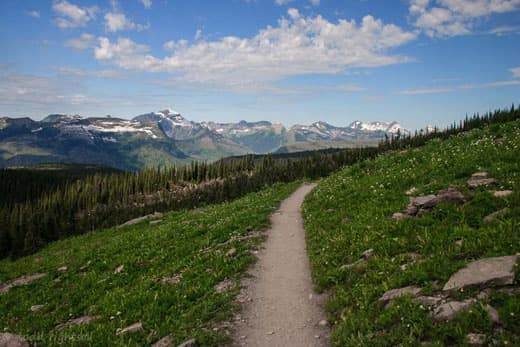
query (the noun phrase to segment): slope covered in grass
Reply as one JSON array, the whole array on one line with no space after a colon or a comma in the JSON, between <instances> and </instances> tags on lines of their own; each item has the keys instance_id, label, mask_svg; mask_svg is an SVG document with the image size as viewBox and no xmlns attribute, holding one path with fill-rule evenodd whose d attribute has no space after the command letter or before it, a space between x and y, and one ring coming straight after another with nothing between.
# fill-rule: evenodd
<instances>
[{"instance_id":1,"label":"slope covered in grass","mask_svg":"<svg viewBox=\"0 0 520 347\"><path fill-rule=\"evenodd\" d=\"M0 330L24 336L40 346L64 345L71 346L146 346L168 335L178 344L189 338L197 338L202 346L215 346L226 338L225 329L219 328L219 322L229 318L235 307L232 300L239 289L224 286L238 278L253 260L250 250L256 245L258 238L240 239L240 237L267 228L272 210L297 187L298 183L278 184L230 203L209 206L203 209L164 214L161 224L151 225L146 221L135 225L93 233L54 243L35 255L12 261L0 260L0 283L5 283L20 276L46 272L47 275L26 285L14 287L0 296ZM59 331L55 328L60 324L85 315L97 318L88 324L68 326ZM142 331L118 336L115 331L139 322L143 324ZM30 309L33 305L45 305L35 312ZM218 294L214 287L220 284L223 290Z\"/></svg>"},{"instance_id":2,"label":"slope covered in grass","mask_svg":"<svg viewBox=\"0 0 520 347\"><path fill-rule=\"evenodd\" d=\"M474 260L494 256L515 255L520 249L520 121L500 124L458 135L445 141L435 140L420 148L385 154L374 160L362 162L323 180L305 202L304 211L308 248L315 281L318 287L331 293L327 308L334 332L333 341L336 346L417 346L422 343L437 346L467 344L467 333L485 334L486 342L501 345L520 345L520 291L516 289L505 291L495 287L487 299L480 300L451 321L433 319L433 308L419 303L410 296L399 297L387 307L378 300L388 290L414 285L422 288L422 295L436 296L452 274ZM469 198L461 205L443 203L421 216L397 220L391 218L393 214L406 208L409 202L406 192L415 187L414 196L434 194L452 185ZM470 190L466 182L474 172L485 171L498 181L498 185ZM447 300L462 300L476 296L483 288L474 288L452 294ZM500 316L500 323L494 325L487 316L488 303L497 309ZM508 207L507 211L490 223L484 222L485 216ZM513 194L503 198L494 197L492 190L512 190ZM358 261L364 252L373 248L373 255L366 261Z\"/></svg>"}]
</instances>

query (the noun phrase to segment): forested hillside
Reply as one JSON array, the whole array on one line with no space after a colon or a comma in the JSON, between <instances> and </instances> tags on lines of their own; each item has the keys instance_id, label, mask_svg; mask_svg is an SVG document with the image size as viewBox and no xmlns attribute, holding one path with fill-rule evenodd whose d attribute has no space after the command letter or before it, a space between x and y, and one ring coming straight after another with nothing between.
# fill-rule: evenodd
<instances>
[{"instance_id":1,"label":"forested hillside","mask_svg":"<svg viewBox=\"0 0 520 347\"><path fill-rule=\"evenodd\" d=\"M473 345L520 346L520 300L518 256L520 249L520 121L492 123L487 127L456 134L444 140L432 139L422 148L401 148L373 159L361 162L321 181L304 205L304 212L309 254L316 283L319 288L332 294L327 305L335 346L466 346Z\"/></svg>"},{"instance_id":2,"label":"forested hillside","mask_svg":"<svg viewBox=\"0 0 520 347\"><path fill-rule=\"evenodd\" d=\"M188 166L148 169L138 173L97 174L71 181L44 192L37 190L30 194L24 189L23 199L3 199L12 202L0 208L0 256L17 256L33 252L49 242L97 229L118 225L129 219L158 211L178 210L201 206L205 204L231 200L277 182L289 182L306 177L312 179L325 176L345 166L375 157L389 150L402 149L421 146L434 138L445 139L456 134L491 124L520 119L520 109L513 107L509 110L498 111L468 118L442 132L422 133L387 138L376 148L364 148L320 151L276 156L268 155L260 157L246 156L209 164L205 162L193 162ZM6 188L19 183L17 171L6 170L1 173Z\"/></svg>"}]
</instances>

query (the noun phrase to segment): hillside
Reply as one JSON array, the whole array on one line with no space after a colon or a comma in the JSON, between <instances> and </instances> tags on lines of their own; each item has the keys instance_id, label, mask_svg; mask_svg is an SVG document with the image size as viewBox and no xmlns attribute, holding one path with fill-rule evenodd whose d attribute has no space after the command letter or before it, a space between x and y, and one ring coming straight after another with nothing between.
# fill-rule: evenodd
<instances>
[{"instance_id":1,"label":"hillside","mask_svg":"<svg viewBox=\"0 0 520 347\"><path fill-rule=\"evenodd\" d=\"M390 152L375 159L356 164L322 181L306 201L304 209L308 248L316 286L331 294L327 307L333 332L333 343L337 346L420 346L459 346L479 343L504 346L520 346L520 310L519 267L513 265L520 250L520 175L520 122L513 121L459 134L446 140L433 139L424 147ZM458 271L467 266L465 279ZM500 256L513 256L508 258L486 259Z\"/></svg>"},{"instance_id":2,"label":"hillside","mask_svg":"<svg viewBox=\"0 0 520 347\"><path fill-rule=\"evenodd\" d=\"M3 331L22 335L41 346L53 346L60 344L71 346L148 346L165 337L175 346L188 339L196 338L202 346L216 346L228 339L226 321L237 307L233 300L238 292L236 281L254 259L251 253L261 238L260 232L267 227L269 216L279 203L297 187L297 182L284 185L280 184L229 203L208 206L202 209L168 213L134 225L97 232L54 243L37 254L14 261L0 260L0 307ZM46 274L30 284L9 287L9 280L38 273ZM120 334L120 329L142 322L142 329L134 333Z\"/></svg>"}]
</instances>

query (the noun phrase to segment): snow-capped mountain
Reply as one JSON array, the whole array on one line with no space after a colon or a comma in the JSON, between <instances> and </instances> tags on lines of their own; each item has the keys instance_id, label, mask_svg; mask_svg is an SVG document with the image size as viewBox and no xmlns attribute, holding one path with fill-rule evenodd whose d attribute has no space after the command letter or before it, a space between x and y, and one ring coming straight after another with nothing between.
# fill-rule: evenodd
<instances>
[{"instance_id":1,"label":"snow-capped mountain","mask_svg":"<svg viewBox=\"0 0 520 347\"><path fill-rule=\"evenodd\" d=\"M402 127L396 122L387 123L385 122L373 122L367 123L359 121L352 122L348 127L337 127L321 121L308 125L294 125L289 131L290 138L295 142L338 141L346 141L360 139L373 139L382 138L386 135L393 135L398 133L405 134L409 134L408 130Z\"/></svg>"},{"instance_id":2,"label":"snow-capped mountain","mask_svg":"<svg viewBox=\"0 0 520 347\"><path fill-rule=\"evenodd\" d=\"M144 123L153 123L157 124L167 137L176 140L187 140L195 138L205 134L208 130L206 127L198 123L187 120L179 113L170 109L144 114L133 118L133 121Z\"/></svg>"},{"instance_id":3,"label":"snow-capped mountain","mask_svg":"<svg viewBox=\"0 0 520 347\"><path fill-rule=\"evenodd\" d=\"M337 127L322 121L306 125L296 125L288 129L281 124L276 124L266 121L251 122L243 121L236 123L198 122L190 121L177 112L170 109L138 115L130 120L108 116L92 118L86 118L79 115L52 114L39 121L35 121L29 118L0 118L0 166L24 165L53 162L63 162L97 164L107 165L123 169L138 169L144 166L169 165L194 160L215 160L226 156L250 153L262 153L273 152L282 147L295 144L306 144L302 148L315 148L314 144L318 142L328 146L341 146L341 141L353 141L368 140L373 143L387 135L409 133L396 122L389 123L379 122L365 123L357 121L345 127Z\"/></svg>"}]
</instances>

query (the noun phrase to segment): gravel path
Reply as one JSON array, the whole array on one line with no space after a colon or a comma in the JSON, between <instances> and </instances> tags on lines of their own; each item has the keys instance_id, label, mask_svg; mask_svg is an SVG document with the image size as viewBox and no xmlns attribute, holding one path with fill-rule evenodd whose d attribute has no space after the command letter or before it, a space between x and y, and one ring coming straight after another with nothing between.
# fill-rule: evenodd
<instances>
[{"instance_id":1,"label":"gravel path","mask_svg":"<svg viewBox=\"0 0 520 347\"><path fill-rule=\"evenodd\" d=\"M239 298L243 305L242 315L235 320L236 326L233 336L234 346L254 346L285 347L328 346L328 328L324 325L326 316L322 309L324 298L314 292L306 249L305 237L300 209L305 196L314 188L315 184L305 184L282 203L280 208L271 218L272 227L267 233L268 237L263 249L258 254L258 261L250 272L251 276L241 282L245 287Z\"/></svg>"}]
</instances>

